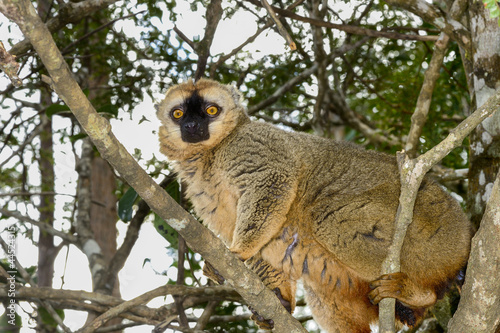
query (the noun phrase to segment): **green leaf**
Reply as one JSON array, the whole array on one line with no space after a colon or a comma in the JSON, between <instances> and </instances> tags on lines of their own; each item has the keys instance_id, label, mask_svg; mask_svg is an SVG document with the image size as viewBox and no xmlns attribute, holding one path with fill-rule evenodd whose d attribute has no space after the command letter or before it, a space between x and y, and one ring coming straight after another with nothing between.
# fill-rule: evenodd
<instances>
[{"instance_id":1,"label":"green leaf","mask_svg":"<svg viewBox=\"0 0 500 333\"><path fill-rule=\"evenodd\" d=\"M79 134L73 135L69 137L70 141L73 143L88 136L86 133L81 133Z\"/></svg>"},{"instance_id":2,"label":"green leaf","mask_svg":"<svg viewBox=\"0 0 500 333\"><path fill-rule=\"evenodd\" d=\"M38 310L37 310L41 318L43 323L48 326L55 327L59 326L58 325L57 321L53 318L51 314L43 307L39 307ZM59 309L54 309L57 314L58 314L60 318L64 320L65 315L63 310Z\"/></svg>"},{"instance_id":3,"label":"green leaf","mask_svg":"<svg viewBox=\"0 0 500 333\"><path fill-rule=\"evenodd\" d=\"M118 108L114 105L110 104L106 104L108 105L105 105L96 110L98 113L102 113L110 115L114 118L117 117L118 113Z\"/></svg>"},{"instance_id":4,"label":"green leaf","mask_svg":"<svg viewBox=\"0 0 500 333\"><path fill-rule=\"evenodd\" d=\"M20 316L15 313L11 313L9 306L14 306L5 304L8 306L7 311L3 313L0 317L0 332L9 332L16 333L20 332L20 328L22 327L22 320Z\"/></svg>"},{"instance_id":5,"label":"green leaf","mask_svg":"<svg viewBox=\"0 0 500 333\"><path fill-rule=\"evenodd\" d=\"M51 118L54 114L65 113L71 112L70 108L67 105L63 104L53 104L48 107L47 108L45 112L48 117Z\"/></svg>"},{"instance_id":6,"label":"green leaf","mask_svg":"<svg viewBox=\"0 0 500 333\"><path fill-rule=\"evenodd\" d=\"M165 190L178 204L180 201L181 195L180 191L180 187L178 182L174 180L175 181L170 182L165 189Z\"/></svg>"},{"instance_id":7,"label":"green leaf","mask_svg":"<svg viewBox=\"0 0 500 333\"><path fill-rule=\"evenodd\" d=\"M118 204L118 215L122 221L127 222L129 222L132 218L133 209L133 205L138 196L136 192L133 188L129 188L119 201Z\"/></svg>"},{"instance_id":8,"label":"green leaf","mask_svg":"<svg viewBox=\"0 0 500 333\"><path fill-rule=\"evenodd\" d=\"M138 124L140 124L144 122L145 121L152 122L143 115Z\"/></svg>"},{"instance_id":9,"label":"green leaf","mask_svg":"<svg viewBox=\"0 0 500 333\"><path fill-rule=\"evenodd\" d=\"M176 231L171 227L160 217L155 213L154 221L153 222L155 227L159 234L163 237L168 241L172 248L177 249L178 247L178 235Z\"/></svg>"}]
</instances>

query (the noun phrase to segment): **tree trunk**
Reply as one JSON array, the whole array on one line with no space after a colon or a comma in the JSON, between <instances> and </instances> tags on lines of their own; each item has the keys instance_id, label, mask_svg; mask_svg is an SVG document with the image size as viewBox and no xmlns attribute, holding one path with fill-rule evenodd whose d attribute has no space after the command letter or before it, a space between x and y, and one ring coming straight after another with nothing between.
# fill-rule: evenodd
<instances>
[{"instance_id":1,"label":"tree trunk","mask_svg":"<svg viewBox=\"0 0 500 333\"><path fill-rule=\"evenodd\" d=\"M40 154L38 162L40 171L41 181L41 192L53 193L55 185L53 150L52 125L52 120L48 118L44 113L40 118L42 125L42 130L40 134ZM54 263L57 252L54 242L54 236L40 229L38 244L38 263L37 274L39 287L52 287L54 270ZM40 213L40 222L53 226L54 220L54 206L55 204L54 195L40 195L40 203L38 209ZM49 1L45 0L38 0L38 14L44 21L48 18L50 5ZM37 320L37 332L46 333L57 331L55 326L45 325L39 313L39 320ZM46 107L52 104L50 92L42 88L40 99L40 107Z\"/></svg>"},{"instance_id":2,"label":"tree trunk","mask_svg":"<svg viewBox=\"0 0 500 333\"><path fill-rule=\"evenodd\" d=\"M490 20L488 11L484 7L481 1L469 1L469 22L472 38L472 48L470 56L472 60L473 72L469 74L472 87L470 87L472 104L471 111L481 106L495 91L500 85L500 29L496 18ZM477 127L470 137L470 157L468 203L468 209L472 223L477 229L484 213L486 204L491 194L491 190L500 165L500 113L496 112L493 116L487 119Z\"/></svg>"},{"instance_id":3,"label":"tree trunk","mask_svg":"<svg viewBox=\"0 0 500 333\"><path fill-rule=\"evenodd\" d=\"M470 156L469 183L467 204L471 220L478 231L474 237L465 281L459 306L449 325L449 332L472 332L479 333L500 332L500 305L498 296L500 292L500 264L500 249L498 245L500 238L500 193L498 172L500 164L500 115L498 111L483 121L470 136ZM471 111L480 106L493 94L500 85L500 30L497 19L490 19L488 12L481 1L469 1L469 24L472 40L472 50L464 53L472 64L472 73L467 73L472 103Z\"/></svg>"}]
</instances>

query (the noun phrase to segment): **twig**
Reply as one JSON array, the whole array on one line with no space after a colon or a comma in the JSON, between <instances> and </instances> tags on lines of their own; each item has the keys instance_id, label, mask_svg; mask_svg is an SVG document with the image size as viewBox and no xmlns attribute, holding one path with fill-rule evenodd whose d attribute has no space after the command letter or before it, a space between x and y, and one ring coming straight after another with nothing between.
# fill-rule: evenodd
<instances>
[{"instance_id":1,"label":"twig","mask_svg":"<svg viewBox=\"0 0 500 333\"><path fill-rule=\"evenodd\" d=\"M177 28L177 26L174 26L173 30L177 33L177 35L193 49L194 52L196 49L195 43L188 38L182 31Z\"/></svg>"},{"instance_id":2,"label":"twig","mask_svg":"<svg viewBox=\"0 0 500 333\"><path fill-rule=\"evenodd\" d=\"M115 19L102 25L94 30L91 31L87 33L83 36L77 40L71 43L66 46L61 50L62 54L65 54L69 52L73 46L77 45L77 44L93 35L111 25L112 25L118 21L126 19L131 17L136 16L145 12L145 10L134 13L121 17Z\"/></svg>"},{"instance_id":3,"label":"twig","mask_svg":"<svg viewBox=\"0 0 500 333\"><path fill-rule=\"evenodd\" d=\"M440 74L440 70L448 47L449 39L450 39L446 34L441 33L439 38L435 45L434 51L428 68L425 73L424 79L414 112L411 118L411 125L405 147L407 154L412 158L416 157L419 140L425 124L432 100L432 96L435 86Z\"/></svg>"},{"instance_id":4,"label":"twig","mask_svg":"<svg viewBox=\"0 0 500 333\"><path fill-rule=\"evenodd\" d=\"M297 84L306 79L314 73L315 73L318 68L318 64L316 63L310 67L288 81L274 92L271 96L257 104L248 108L248 114L253 114L262 109L272 104L282 97L285 92L291 89L297 85Z\"/></svg>"},{"instance_id":5,"label":"twig","mask_svg":"<svg viewBox=\"0 0 500 333\"><path fill-rule=\"evenodd\" d=\"M471 38L470 31L459 22L453 18L453 16L450 17L450 13L446 16L434 5L424 0L386 0L387 3L407 10L414 13L425 21L438 28L449 36L463 48L466 50L470 50L471 46ZM457 3L457 7L461 6ZM460 1L454 1L455 3ZM458 7L457 10L461 10Z\"/></svg>"},{"instance_id":6,"label":"twig","mask_svg":"<svg viewBox=\"0 0 500 333\"><path fill-rule=\"evenodd\" d=\"M20 156L26 146L27 145L41 133L42 129L42 125L40 122L35 128L27 137L24 141L18 148L18 149L3 161L0 164L0 169L2 169L4 165L5 165L14 157L19 155Z\"/></svg>"},{"instance_id":7,"label":"twig","mask_svg":"<svg viewBox=\"0 0 500 333\"><path fill-rule=\"evenodd\" d=\"M266 0L261 0L262 4L266 10L267 10L269 15L276 25L278 30L280 33L285 39L287 43L291 50L296 50L296 45L291 37L281 22L277 17L276 14L273 9Z\"/></svg>"},{"instance_id":8,"label":"twig","mask_svg":"<svg viewBox=\"0 0 500 333\"><path fill-rule=\"evenodd\" d=\"M36 301L43 306L52 317L55 321L61 328L64 332L71 333L71 331L63 322L62 318L57 313L54 309L51 304L42 299L37 299ZM36 286L36 285L29 274L19 262L16 257L13 258L14 262L18 271L26 282L27 282L32 286ZM0 236L0 243L5 253L9 253L7 243Z\"/></svg>"},{"instance_id":9,"label":"twig","mask_svg":"<svg viewBox=\"0 0 500 333\"><path fill-rule=\"evenodd\" d=\"M20 66L15 60L15 56L14 56L7 52L2 42L0 40L0 69L4 71L10 79L12 83L15 87L19 87L22 85L22 81L17 74Z\"/></svg>"},{"instance_id":10,"label":"twig","mask_svg":"<svg viewBox=\"0 0 500 333\"><path fill-rule=\"evenodd\" d=\"M77 239L74 235L63 232L58 230L46 223L43 223L32 219L16 211L11 211L4 208L0 209L0 213L5 216L9 216L17 219L21 221L29 223L52 235L57 236L70 243L77 245Z\"/></svg>"}]
</instances>

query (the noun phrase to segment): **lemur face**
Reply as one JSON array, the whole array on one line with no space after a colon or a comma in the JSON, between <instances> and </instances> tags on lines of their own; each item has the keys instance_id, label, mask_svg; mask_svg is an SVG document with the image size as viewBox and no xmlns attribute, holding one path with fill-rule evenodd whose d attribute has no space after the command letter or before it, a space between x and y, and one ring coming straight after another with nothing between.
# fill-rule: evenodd
<instances>
[{"instance_id":1,"label":"lemur face","mask_svg":"<svg viewBox=\"0 0 500 333\"><path fill-rule=\"evenodd\" d=\"M182 150L186 153L191 150L207 149L213 147L228 135L236 126L237 120L244 111L240 104L240 95L234 88L220 84L214 81L202 79L196 82L190 81L170 88L162 102L157 107L157 115L162 123L160 130L160 141L165 154L169 156L168 150Z\"/></svg>"}]
</instances>

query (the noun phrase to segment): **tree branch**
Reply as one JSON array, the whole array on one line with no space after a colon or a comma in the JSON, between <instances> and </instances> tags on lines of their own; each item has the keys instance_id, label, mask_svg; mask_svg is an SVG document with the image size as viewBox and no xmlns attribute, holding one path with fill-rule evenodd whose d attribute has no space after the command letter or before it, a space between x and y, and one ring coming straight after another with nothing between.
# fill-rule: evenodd
<instances>
[{"instance_id":1,"label":"tree branch","mask_svg":"<svg viewBox=\"0 0 500 333\"><path fill-rule=\"evenodd\" d=\"M2 42L0 40L0 69L4 71L10 79L12 83L16 88L22 85L22 80L18 77L17 73L21 65L15 61L15 57L8 52L6 50Z\"/></svg>"},{"instance_id":2,"label":"tree branch","mask_svg":"<svg viewBox=\"0 0 500 333\"><path fill-rule=\"evenodd\" d=\"M121 298L100 293L77 290L54 289L49 287L29 287L22 285L16 284L16 299L28 301L42 299L53 304L57 308L70 308L76 310L103 313L126 302ZM157 290L158 296L173 295L181 295L187 297L183 305L187 308L204 303L208 301L217 301L228 300L240 302L242 301L241 297L232 288L224 286L202 287L193 288L195 287L166 285L161 287L164 290ZM148 306L139 304L129 308L127 313L121 313L119 316L133 321L155 325L168 316L175 315L177 311L170 304L159 308L149 308ZM0 284L0 300L4 300L9 299L9 284Z\"/></svg>"},{"instance_id":3,"label":"tree branch","mask_svg":"<svg viewBox=\"0 0 500 333\"><path fill-rule=\"evenodd\" d=\"M206 17L207 23L205 29L205 34L203 39L199 43L195 44L195 50L198 55L197 69L196 70L194 79L196 80L200 79L203 75L205 71L208 59L210 55L210 50L216 30L218 24L222 16L222 6L221 4L222 0L213 0L207 5Z\"/></svg>"},{"instance_id":4,"label":"tree branch","mask_svg":"<svg viewBox=\"0 0 500 333\"><path fill-rule=\"evenodd\" d=\"M37 298L36 301L44 307L57 324L64 332L71 333L71 330L63 323L63 319L59 315L54 309L51 304L47 302L44 298ZM36 286L33 280L29 274L19 262L14 255L14 262L18 271L24 280L32 286ZM0 244L4 250L5 253L9 253L8 248L8 244L0 236ZM9 287L5 290L8 294L6 295L10 295L11 291L10 284L9 282ZM16 298L17 296L17 288L16 291ZM8 297L11 298L11 296Z\"/></svg>"},{"instance_id":5,"label":"tree branch","mask_svg":"<svg viewBox=\"0 0 500 333\"><path fill-rule=\"evenodd\" d=\"M276 15L276 14L273 9L266 0L261 0L261 2L264 7L267 11L270 17L275 24L279 32L286 41L291 50L296 50L296 45L295 43L281 22Z\"/></svg>"},{"instance_id":6,"label":"tree branch","mask_svg":"<svg viewBox=\"0 0 500 333\"><path fill-rule=\"evenodd\" d=\"M424 80L416 105L415 110L411 119L411 127L408 136L405 148L409 156L413 158L416 157L419 139L423 130L423 127L426 121L432 99L432 96L435 86L440 74L440 70L447 50L450 39L446 33L441 33L439 38L434 45L434 51L428 68L425 73ZM455 0L450 10L449 16L454 19L458 19L463 13L465 9L460 1Z\"/></svg>"},{"instance_id":7,"label":"tree branch","mask_svg":"<svg viewBox=\"0 0 500 333\"><path fill-rule=\"evenodd\" d=\"M336 29L348 33L358 35L363 35L371 37L380 37L392 39L410 40L429 41L435 41L439 37L426 35L427 36L404 34L385 31L379 31L351 25L337 24L316 19L302 16L288 10L272 6L272 8L278 15L302 22L305 22L315 26ZM263 7L259 0L245 0L259 7Z\"/></svg>"},{"instance_id":8,"label":"tree branch","mask_svg":"<svg viewBox=\"0 0 500 333\"><path fill-rule=\"evenodd\" d=\"M430 3L424 0L386 0L387 3L407 10L422 18L426 22L433 25L449 36L466 50L471 50L471 35L467 28L457 21L452 18L443 15L441 11Z\"/></svg>"},{"instance_id":9,"label":"tree branch","mask_svg":"<svg viewBox=\"0 0 500 333\"><path fill-rule=\"evenodd\" d=\"M266 99L255 105L248 108L248 114L251 115L261 110L274 103L282 97L285 92L295 87L299 83L306 79L310 76L317 71L318 66L316 62L315 64L310 67L287 82L278 89L270 96Z\"/></svg>"},{"instance_id":10,"label":"tree branch","mask_svg":"<svg viewBox=\"0 0 500 333\"><path fill-rule=\"evenodd\" d=\"M440 70L448 47L449 38L446 34L442 33L439 39L435 44L434 51L428 68L425 73L424 79L414 112L411 118L411 125L405 147L407 154L412 158L416 157L419 140L424 126L426 122L432 99L432 95L438 78L440 74Z\"/></svg>"},{"instance_id":11,"label":"tree branch","mask_svg":"<svg viewBox=\"0 0 500 333\"><path fill-rule=\"evenodd\" d=\"M29 223L52 235L57 236L70 243L78 246L77 241L77 237L71 234L66 233L58 230L52 227L51 225L34 220L16 211L11 211L1 208L0 213L5 216L9 216L14 218L20 221Z\"/></svg>"},{"instance_id":12,"label":"tree branch","mask_svg":"<svg viewBox=\"0 0 500 333\"><path fill-rule=\"evenodd\" d=\"M183 236L193 250L200 253L207 261L214 263L215 267L242 296L245 300L263 316L274 320L276 332L304 332L303 328L287 311L271 290L267 289L257 275L246 268L244 264L231 253L218 238L178 205L167 193L154 182L120 143L113 134L109 122L97 113L72 76L69 68L56 46L48 30L38 16L29 0L21 0L15 3L20 13L17 23L24 35L28 37L45 66L52 79L51 85L70 108L99 151L102 157L109 161L117 171L136 191L158 215Z\"/></svg>"},{"instance_id":13,"label":"tree branch","mask_svg":"<svg viewBox=\"0 0 500 333\"><path fill-rule=\"evenodd\" d=\"M84 18L98 11L103 9L118 1L116 0L87 0L85 1L77 2L71 1L67 2L60 8L59 12L60 14L48 20L46 24L48 30L52 33L59 30L70 23L77 23ZM31 47L30 40L26 39L14 45L10 50L10 53L14 55L20 55L29 51ZM2 1L8 6L10 5L10 1ZM9 17L12 21L17 22L17 20ZM1 7L0 10L5 14Z\"/></svg>"}]
</instances>

